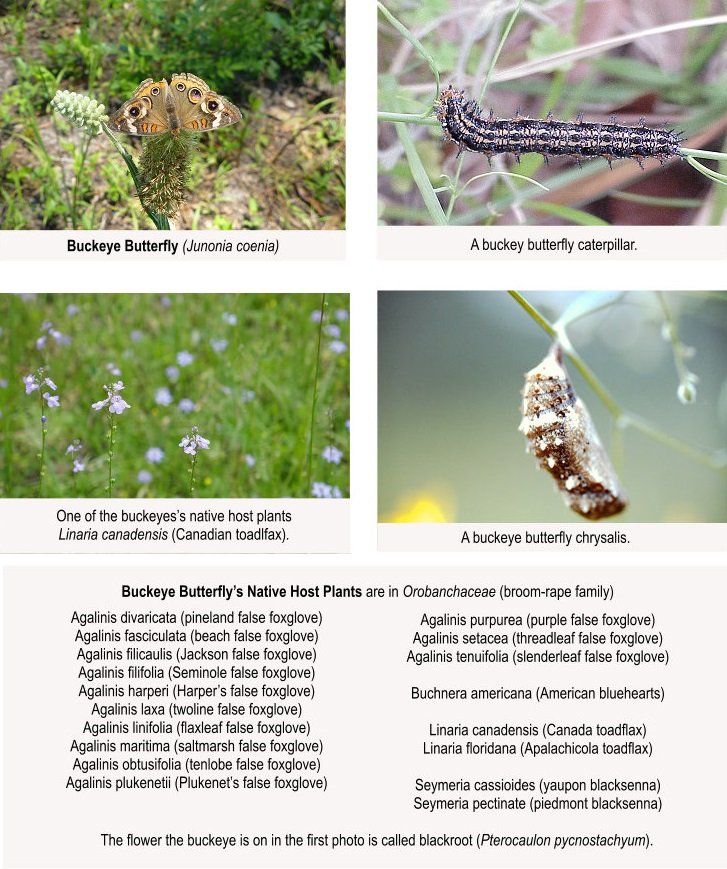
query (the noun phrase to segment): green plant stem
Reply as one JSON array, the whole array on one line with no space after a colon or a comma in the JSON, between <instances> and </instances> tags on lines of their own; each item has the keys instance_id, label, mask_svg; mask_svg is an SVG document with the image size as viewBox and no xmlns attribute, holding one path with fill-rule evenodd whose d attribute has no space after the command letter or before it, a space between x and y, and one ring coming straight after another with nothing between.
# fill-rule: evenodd
<instances>
[{"instance_id":1,"label":"green plant stem","mask_svg":"<svg viewBox=\"0 0 727 869\"><path fill-rule=\"evenodd\" d=\"M480 92L479 99L480 104L482 104L494 70L500 55L511 30L521 10L523 4L523 0L518 0L518 4L512 13L504 29L497 47L490 62L487 73Z\"/></svg>"},{"instance_id":2,"label":"green plant stem","mask_svg":"<svg viewBox=\"0 0 727 869\"><path fill-rule=\"evenodd\" d=\"M719 184L727 185L727 175L715 171L701 164L685 149L683 152L687 163L699 172L708 178ZM711 155L711 159L727 159L724 155L720 158L712 152L705 152L703 153Z\"/></svg>"},{"instance_id":3,"label":"green plant stem","mask_svg":"<svg viewBox=\"0 0 727 869\"><path fill-rule=\"evenodd\" d=\"M111 497L113 488L114 479L112 475L112 459L114 451L115 442L116 422L115 415L109 413L109 430L108 437L109 441L108 462L108 496Z\"/></svg>"},{"instance_id":4,"label":"green plant stem","mask_svg":"<svg viewBox=\"0 0 727 869\"><path fill-rule=\"evenodd\" d=\"M412 139L406 126L402 124L395 124L395 129L409 161L413 177L433 221L437 225L446 225L448 221L437 197Z\"/></svg>"},{"instance_id":5,"label":"green plant stem","mask_svg":"<svg viewBox=\"0 0 727 869\"><path fill-rule=\"evenodd\" d=\"M380 121L395 123L407 123L437 127L439 124L438 120L431 116L425 117L421 115L407 113L385 112L378 112L377 116Z\"/></svg>"},{"instance_id":6,"label":"green plant stem","mask_svg":"<svg viewBox=\"0 0 727 869\"><path fill-rule=\"evenodd\" d=\"M554 340L558 337L558 333L555 327L517 291L509 291L509 295L519 304L540 327Z\"/></svg>"},{"instance_id":7,"label":"green plant stem","mask_svg":"<svg viewBox=\"0 0 727 869\"><path fill-rule=\"evenodd\" d=\"M314 373L313 392L312 390L307 459L307 486L306 490L309 496L312 488L312 465L315 419L318 395L318 387L320 372L321 351L323 331L323 325L326 302L326 295L322 293L320 308L319 307L320 316L318 324L318 329L316 355L316 361Z\"/></svg>"},{"instance_id":8,"label":"green plant stem","mask_svg":"<svg viewBox=\"0 0 727 869\"><path fill-rule=\"evenodd\" d=\"M192 497L194 490L195 472L197 456L196 451L192 456L190 468L190 476L189 497Z\"/></svg>"},{"instance_id":9,"label":"green plant stem","mask_svg":"<svg viewBox=\"0 0 727 869\"><path fill-rule=\"evenodd\" d=\"M42 498L43 490L44 466L44 459L47 430L47 424L43 420L44 413L42 389L42 379L38 390L39 394L41 421L41 449L39 457L40 466L39 469L39 477L38 496Z\"/></svg>"},{"instance_id":10,"label":"green plant stem","mask_svg":"<svg viewBox=\"0 0 727 869\"><path fill-rule=\"evenodd\" d=\"M381 2L377 2L377 6L379 10L389 22L399 33L404 38L414 47L428 64L435 78L435 96L431 104L437 99L440 91L440 76L438 67L434 59L426 50L420 40L399 21ZM432 108L430 107L424 116L431 114Z\"/></svg>"},{"instance_id":11,"label":"green plant stem","mask_svg":"<svg viewBox=\"0 0 727 869\"><path fill-rule=\"evenodd\" d=\"M688 373L688 369L684 361L684 348L679 338L677 325L666 302L663 292L657 292L657 298L661 307L665 322L668 328L669 341L671 346L674 363L681 382Z\"/></svg>"},{"instance_id":12,"label":"green plant stem","mask_svg":"<svg viewBox=\"0 0 727 869\"><path fill-rule=\"evenodd\" d=\"M680 148L681 153L686 156L691 156L703 159L709 159L721 161L727 160L727 153L723 152L718 152L689 148Z\"/></svg>"}]
</instances>

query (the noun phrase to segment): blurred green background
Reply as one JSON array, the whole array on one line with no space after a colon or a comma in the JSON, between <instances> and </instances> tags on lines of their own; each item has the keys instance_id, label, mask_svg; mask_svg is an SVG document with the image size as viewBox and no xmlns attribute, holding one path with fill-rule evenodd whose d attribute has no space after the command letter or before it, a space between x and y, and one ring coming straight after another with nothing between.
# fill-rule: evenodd
<instances>
[{"instance_id":1,"label":"blurred green background","mask_svg":"<svg viewBox=\"0 0 727 869\"><path fill-rule=\"evenodd\" d=\"M36 497L39 491L40 411L37 391L26 396L22 378L42 367L58 388L60 407L47 409L44 497L104 497L107 478L107 413L92 410L91 404L107 397L104 385L123 380L122 398L131 406L117 418L116 448L113 461L114 497L175 497L189 494L188 459L178 444L195 424L212 445L198 454L195 497L311 497L315 482L319 494L335 486L343 498L348 496L349 448L349 335L347 294L248 293L244 294L48 294L0 295L0 496ZM82 439L86 471L74 475L66 447L76 438ZM150 447L163 451L162 461L148 460Z\"/></svg>"},{"instance_id":2,"label":"blurred green background","mask_svg":"<svg viewBox=\"0 0 727 869\"><path fill-rule=\"evenodd\" d=\"M524 373L539 363L550 347L550 339L506 292L379 292L379 521L585 522L564 505L552 479L526 451L526 440L518 430ZM696 403L684 405L677 398L678 383L671 343L663 338L664 316L657 294L645 292L607 293L538 292L526 294L528 301L554 322L576 299L612 303L572 323L567 331L577 352L624 409L636 413L669 434L709 453L727 446L727 295L714 293L667 293L663 296L684 344L696 350L686 365L699 376ZM623 433L623 460L614 462L632 503L615 521L650 522L727 522L727 474L629 429ZM576 392L585 401L606 448L614 461L611 418L597 398L566 360Z\"/></svg>"}]
</instances>

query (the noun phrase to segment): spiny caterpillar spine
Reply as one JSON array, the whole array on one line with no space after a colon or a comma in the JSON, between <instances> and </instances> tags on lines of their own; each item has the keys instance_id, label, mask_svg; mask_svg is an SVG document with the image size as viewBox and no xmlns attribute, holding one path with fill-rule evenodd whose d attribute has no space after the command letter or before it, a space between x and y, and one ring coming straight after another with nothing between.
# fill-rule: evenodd
<instances>
[{"instance_id":1,"label":"spiny caterpillar spine","mask_svg":"<svg viewBox=\"0 0 727 869\"><path fill-rule=\"evenodd\" d=\"M617 514L627 506L628 501L584 403L575 394L564 365L561 345L554 343L541 363L526 374L522 406L522 421L519 427L528 440L527 450L535 455L541 467L553 476L567 506L585 518L595 520Z\"/></svg>"},{"instance_id":2,"label":"spiny caterpillar spine","mask_svg":"<svg viewBox=\"0 0 727 869\"><path fill-rule=\"evenodd\" d=\"M574 156L578 162L582 158L603 157L611 164L614 159L634 158L643 169L643 158L654 157L663 163L673 156L682 157L681 146L682 136L671 130L660 130L646 126L643 120L635 126L617 124L614 119L608 123L585 122L581 114L575 123L555 120L551 114L545 119L533 119L520 116L510 119L497 119L492 111L486 117L478 104L450 85L443 90L435 106L437 117L447 138L458 144L460 153L464 150L483 153L488 157L502 153L538 153L546 158L550 156Z\"/></svg>"}]
</instances>

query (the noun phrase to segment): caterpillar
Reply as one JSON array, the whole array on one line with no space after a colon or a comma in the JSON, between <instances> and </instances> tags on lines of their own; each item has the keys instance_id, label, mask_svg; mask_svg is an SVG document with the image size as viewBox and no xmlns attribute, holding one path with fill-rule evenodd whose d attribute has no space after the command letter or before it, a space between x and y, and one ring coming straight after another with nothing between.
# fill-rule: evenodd
<instances>
[{"instance_id":1,"label":"caterpillar","mask_svg":"<svg viewBox=\"0 0 727 869\"><path fill-rule=\"evenodd\" d=\"M561 345L554 343L541 363L526 373L522 405L522 420L519 427L528 440L527 451L535 455L541 467L553 476L567 506L586 519L595 520L614 515L624 510L628 502L615 471L601 442L586 406L575 394L564 365Z\"/></svg>"},{"instance_id":2,"label":"caterpillar","mask_svg":"<svg viewBox=\"0 0 727 869\"><path fill-rule=\"evenodd\" d=\"M464 93L449 85L442 92L435 106L437 116L446 138L458 144L460 153L465 150L482 153L489 157L502 153L537 153L547 158L551 156L574 156L578 162L583 158L603 157L611 164L615 159L634 158L643 169L643 158L653 157L662 162L674 156L681 157L682 134L669 130L661 130L646 126L643 120L636 126L618 125L613 117L609 123L585 122L580 114L575 123L555 120L550 113L546 119L532 119L518 115L510 119L497 119L492 111L486 117L475 100L467 100Z\"/></svg>"}]
</instances>

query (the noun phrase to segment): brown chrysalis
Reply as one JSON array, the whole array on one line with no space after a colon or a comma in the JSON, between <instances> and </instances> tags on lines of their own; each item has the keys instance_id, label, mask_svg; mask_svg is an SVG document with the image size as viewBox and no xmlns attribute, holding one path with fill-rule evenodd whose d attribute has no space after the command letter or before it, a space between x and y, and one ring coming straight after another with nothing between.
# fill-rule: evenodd
<instances>
[{"instance_id":1,"label":"brown chrysalis","mask_svg":"<svg viewBox=\"0 0 727 869\"><path fill-rule=\"evenodd\" d=\"M553 476L566 504L586 519L596 520L617 514L627 506L628 501L584 403L574 392L564 365L561 345L554 343L541 363L526 374L522 406L523 419L519 427L528 440L528 451L536 456L541 466Z\"/></svg>"}]
</instances>

